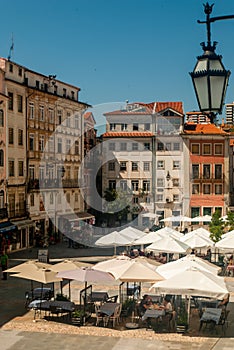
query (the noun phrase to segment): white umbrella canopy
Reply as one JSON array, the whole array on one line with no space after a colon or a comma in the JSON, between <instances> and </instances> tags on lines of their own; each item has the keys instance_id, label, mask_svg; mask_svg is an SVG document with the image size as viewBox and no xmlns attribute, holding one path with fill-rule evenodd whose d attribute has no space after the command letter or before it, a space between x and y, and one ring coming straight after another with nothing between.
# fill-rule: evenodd
<instances>
[{"instance_id":1,"label":"white umbrella canopy","mask_svg":"<svg viewBox=\"0 0 234 350\"><path fill-rule=\"evenodd\" d=\"M206 215L202 216L198 216L191 219L191 222L211 222L212 218L213 217L209 215Z\"/></svg>"},{"instance_id":2,"label":"white umbrella canopy","mask_svg":"<svg viewBox=\"0 0 234 350\"><path fill-rule=\"evenodd\" d=\"M61 262L57 263L53 265L52 264L52 269L57 272L62 271L66 271L76 269L78 268L92 266L92 264L83 262L76 260L72 260L66 259Z\"/></svg>"},{"instance_id":3,"label":"white umbrella canopy","mask_svg":"<svg viewBox=\"0 0 234 350\"><path fill-rule=\"evenodd\" d=\"M155 219L159 217L160 216L154 213L147 212L147 213L142 214L142 217L147 217L151 219Z\"/></svg>"},{"instance_id":4,"label":"white umbrella canopy","mask_svg":"<svg viewBox=\"0 0 234 350\"><path fill-rule=\"evenodd\" d=\"M231 235L227 236L216 243L215 242L215 247L223 250L234 250L234 235Z\"/></svg>"},{"instance_id":5,"label":"white umbrella canopy","mask_svg":"<svg viewBox=\"0 0 234 350\"><path fill-rule=\"evenodd\" d=\"M186 244L178 240L171 237L163 237L162 239L158 240L150 245L146 247L146 250L154 251L155 250L160 252L169 253L185 253L189 251L190 249L190 247Z\"/></svg>"},{"instance_id":6,"label":"white umbrella canopy","mask_svg":"<svg viewBox=\"0 0 234 350\"><path fill-rule=\"evenodd\" d=\"M221 237L221 238L232 237L233 236L234 238L234 230L231 230L231 231L224 233Z\"/></svg>"},{"instance_id":7,"label":"white umbrella canopy","mask_svg":"<svg viewBox=\"0 0 234 350\"><path fill-rule=\"evenodd\" d=\"M185 271L189 268L193 268L191 267L197 268L203 271L206 271L215 275L219 272L220 268L213 264L209 263L206 262L206 261L196 257L195 255L188 255L186 256L181 258L177 260L163 264L156 269L157 272L167 279L181 272Z\"/></svg>"},{"instance_id":8,"label":"white umbrella canopy","mask_svg":"<svg viewBox=\"0 0 234 350\"><path fill-rule=\"evenodd\" d=\"M130 246L134 242L135 238L128 238L123 234L117 231L114 231L98 239L95 243L96 246L105 246L114 247L114 253L116 256L116 247L119 246Z\"/></svg>"},{"instance_id":9,"label":"white umbrella canopy","mask_svg":"<svg viewBox=\"0 0 234 350\"><path fill-rule=\"evenodd\" d=\"M41 283L44 284L52 283L61 281L61 278L58 278L57 274L58 273L50 269L44 268L38 268L34 267L36 268L30 268L30 270L11 275L11 276L19 278L27 279L32 281L36 281Z\"/></svg>"},{"instance_id":10,"label":"white umbrella canopy","mask_svg":"<svg viewBox=\"0 0 234 350\"><path fill-rule=\"evenodd\" d=\"M156 293L162 294L185 295L215 298L218 299L223 299L227 297L229 293L227 288L223 277L216 276L206 271L191 267L186 270L175 275L166 280L155 283L151 288L155 288Z\"/></svg>"},{"instance_id":11,"label":"white umbrella canopy","mask_svg":"<svg viewBox=\"0 0 234 350\"><path fill-rule=\"evenodd\" d=\"M149 244L155 242L160 239L167 236L171 236L178 239L182 236L183 236L183 234L173 229L168 227L164 227L156 231L153 231L145 234L140 238L133 242L133 245L145 244Z\"/></svg>"},{"instance_id":12,"label":"white umbrella canopy","mask_svg":"<svg viewBox=\"0 0 234 350\"><path fill-rule=\"evenodd\" d=\"M163 219L159 221L166 222L190 222L192 219L186 216L180 215L178 216L174 216L168 217L164 219Z\"/></svg>"},{"instance_id":13,"label":"white umbrella canopy","mask_svg":"<svg viewBox=\"0 0 234 350\"><path fill-rule=\"evenodd\" d=\"M114 277L122 282L151 282L160 281L164 279L162 276L155 271L155 266L154 269L153 269L145 264L134 259L132 259L128 264L124 265L121 267L114 267L109 269L109 271Z\"/></svg>"},{"instance_id":14,"label":"white umbrella canopy","mask_svg":"<svg viewBox=\"0 0 234 350\"><path fill-rule=\"evenodd\" d=\"M210 231L209 231L206 229L202 227L200 227L192 231L190 231L190 232L186 234L186 236L196 234L198 234L203 237L210 237L210 233L211 235Z\"/></svg>"},{"instance_id":15,"label":"white umbrella canopy","mask_svg":"<svg viewBox=\"0 0 234 350\"><path fill-rule=\"evenodd\" d=\"M96 283L101 282L110 282L114 281L114 278L110 273L91 268L82 268L78 269L65 271L61 271L57 273L57 277L62 278L73 280L77 280L78 281L87 283L88 282Z\"/></svg>"},{"instance_id":16,"label":"white umbrella canopy","mask_svg":"<svg viewBox=\"0 0 234 350\"><path fill-rule=\"evenodd\" d=\"M143 236L144 234L145 236L145 232L139 230L133 227L130 226L125 228L118 232L123 235L127 238L132 239L134 240L139 238Z\"/></svg>"},{"instance_id":17,"label":"white umbrella canopy","mask_svg":"<svg viewBox=\"0 0 234 350\"><path fill-rule=\"evenodd\" d=\"M40 268L46 268L51 269L53 265L46 263L40 262L37 260L30 260L15 266L6 270L6 272L13 273L29 272L29 271Z\"/></svg>"},{"instance_id":18,"label":"white umbrella canopy","mask_svg":"<svg viewBox=\"0 0 234 350\"><path fill-rule=\"evenodd\" d=\"M214 242L210 239L207 237L203 236L203 237L198 234L192 234L188 238L186 234L185 236L181 238L181 241L185 243L193 249L195 248L199 249L200 248L205 248L212 247L214 246Z\"/></svg>"}]
</instances>

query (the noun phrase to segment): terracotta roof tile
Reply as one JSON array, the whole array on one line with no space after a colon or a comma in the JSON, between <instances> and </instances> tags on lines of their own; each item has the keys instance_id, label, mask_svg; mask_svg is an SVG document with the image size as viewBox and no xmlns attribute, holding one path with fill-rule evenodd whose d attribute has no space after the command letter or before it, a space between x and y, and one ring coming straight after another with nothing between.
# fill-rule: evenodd
<instances>
[{"instance_id":1,"label":"terracotta roof tile","mask_svg":"<svg viewBox=\"0 0 234 350\"><path fill-rule=\"evenodd\" d=\"M112 138L119 137L152 137L153 135L153 133L149 132L107 132L103 134L102 133L102 137L114 137Z\"/></svg>"},{"instance_id":2,"label":"terracotta roof tile","mask_svg":"<svg viewBox=\"0 0 234 350\"><path fill-rule=\"evenodd\" d=\"M189 134L219 134L226 135L229 133L227 133L220 128L213 124L200 124L190 123L186 123L184 126L184 133ZM190 127L186 130L186 126ZM190 128L192 125L193 129Z\"/></svg>"}]
</instances>

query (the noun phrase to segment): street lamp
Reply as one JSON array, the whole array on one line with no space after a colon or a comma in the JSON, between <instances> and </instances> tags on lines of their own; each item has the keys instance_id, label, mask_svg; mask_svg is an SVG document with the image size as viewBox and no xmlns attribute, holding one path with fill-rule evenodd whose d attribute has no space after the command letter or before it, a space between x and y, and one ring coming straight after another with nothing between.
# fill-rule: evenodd
<instances>
[{"instance_id":1,"label":"street lamp","mask_svg":"<svg viewBox=\"0 0 234 350\"><path fill-rule=\"evenodd\" d=\"M204 11L206 15L206 21L198 21L198 23L205 23L207 30L207 44L204 42L200 43L203 49L203 55L197 57L197 62L194 69L190 74L192 78L194 88L200 111L208 115L212 124L215 118L216 114L221 114L224 102L228 82L231 72L225 68L222 62L222 56L215 53L217 42L211 43L211 31L210 24L218 20L230 19L234 18L234 15L214 17L210 17L212 10L214 4L210 5L207 2L204 6Z\"/></svg>"}]
</instances>

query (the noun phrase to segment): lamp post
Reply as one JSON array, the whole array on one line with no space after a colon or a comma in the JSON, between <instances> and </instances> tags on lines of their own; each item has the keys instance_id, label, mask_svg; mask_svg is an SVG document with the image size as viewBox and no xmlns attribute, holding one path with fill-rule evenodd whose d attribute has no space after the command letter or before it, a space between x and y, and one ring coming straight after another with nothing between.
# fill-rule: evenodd
<instances>
[{"instance_id":1,"label":"lamp post","mask_svg":"<svg viewBox=\"0 0 234 350\"><path fill-rule=\"evenodd\" d=\"M207 34L207 44L204 42L200 43L203 49L203 55L197 57L197 62L194 69L190 74L192 78L194 88L200 111L208 116L211 123L213 123L217 114L221 114L224 102L228 82L231 72L225 68L222 62L222 56L215 53L217 41L211 42L211 23L218 20L233 19L234 15L221 16L215 17L210 17L212 10L214 4L210 5L207 2L204 6L204 11L206 15L206 21L199 21L197 23L206 24Z\"/></svg>"}]
</instances>

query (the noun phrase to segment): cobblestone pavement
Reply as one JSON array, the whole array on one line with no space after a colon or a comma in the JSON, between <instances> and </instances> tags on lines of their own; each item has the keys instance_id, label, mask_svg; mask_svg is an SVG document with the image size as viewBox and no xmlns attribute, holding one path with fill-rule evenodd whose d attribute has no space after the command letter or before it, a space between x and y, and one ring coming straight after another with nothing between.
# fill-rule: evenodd
<instances>
[{"instance_id":1,"label":"cobblestone pavement","mask_svg":"<svg viewBox=\"0 0 234 350\"><path fill-rule=\"evenodd\" d=\"M175 349L186 350L190 349L213 350L229 350L233 349L234 332L234 299L231 295L230 306L229 322L225 337L219 333L213 337L206 337L206 334L202 334L204 341L198 342L184 339L180 342L174 341L164 341L152 339L128 338L80 335L78 334L64 334L48 333L30 332L13 329L9 330L0 329L0 350L15 350L28 349L32 350L47 349L53 350L62 349L71 350L69 349L90 350L130 350L138 348L153 349L161 350L164 349ZM26 311L24 307L24 292L30 288L30 282L26 280L9 277L7 281L0 280L0 327L16 317L22 316ZM67 244L64 243L49 247L50 260L55 261L63 258L74 257L84 257L84 260L94 262L103 258L103 255L109 256L113 254L113 249L97 249L93 248L87 249L77 249L67 248ZM37 259L38 249L35 248L30 250L10 254L10 267L27 259ZM228 284L229 290L234 291L234 279L228 278Z\"/></svg>"}]
</instances>

